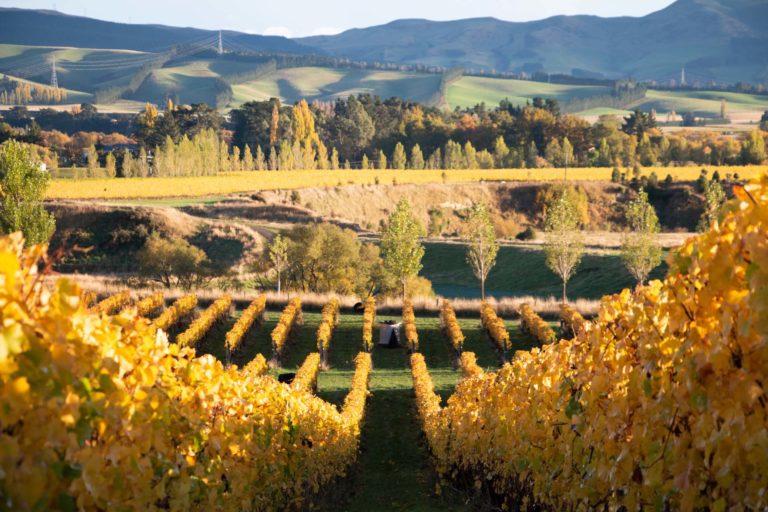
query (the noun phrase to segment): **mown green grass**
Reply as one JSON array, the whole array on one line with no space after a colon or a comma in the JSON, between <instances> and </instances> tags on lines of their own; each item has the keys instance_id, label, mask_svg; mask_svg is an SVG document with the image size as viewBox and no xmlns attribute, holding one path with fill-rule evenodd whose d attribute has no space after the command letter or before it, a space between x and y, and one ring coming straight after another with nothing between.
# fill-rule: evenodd
<instances>
[{"instance_id":1,"label":"mown green grass","mask_svg":"<svg viewBox=\"0 0 768 512\"><path fill-rule=\"evenodd\" d=\"M390 510L395 511L467 511L473 509L468 494L446 489L441 497L435 494L436 476L421 432L416 413L408 355L404 348L391 349L375 346L373 353L374 370L370 382L370 395L363 428L360 458L342 485L342 498L322 510L360 512ZM354 358L361 348L362 315L345 312L334 334L329 355L330 368L319 375L318 395L334 404L341 404L350 387ZM420 345L438 393L447 399L460 378L460 370L456 369L453 352L439 328L439 318L416 315ZM295 370L309 353L316 351L315 333L320 321L320 313L304 313L304 324L295 330L282 358L283 369L271 371L273 375ZM242 366L260 353L269 359L271 355L270 333L280 314L280 310L270 310L264 323L255 327L248 333L241 351L232 357L232 362ZM479 364L489 370L499 367L500 358L482 331L478 318L460 318L459 322L466 337L465 349L476 353ZM226 360L223 342L225 334L234 322L233 317L209 333L199 348L199 353L211 353L222 360ZM532 342L520 334L517 321L507 321L515 350L528 350ZM377 320L401 320L393 316L380 316Z\"/></svg>"},{"instance_id":2,"label":"mown green grass","mask_svg":"<svg viewBox=\"0 0 768 512\"><path fill-rule=\"evenodd\" d=\"M561 297L561 280L546 267L545 256L543 250L505 246L500 248L495 267L491 270L486 283L486 294L497 297L510 296ZM457 244L427 243L421 274L432 281L433 287L438 294L448 297L480 298L480 285L466 262L466 246ZM625 288L634 286L635 282L624 266L619 254L586 253L575 275L568 284L568 298L598 299L605 295L618 292ZM651 279L662 278L667 270L664 263L651 274Z\"/></svg>"}]
</instances>

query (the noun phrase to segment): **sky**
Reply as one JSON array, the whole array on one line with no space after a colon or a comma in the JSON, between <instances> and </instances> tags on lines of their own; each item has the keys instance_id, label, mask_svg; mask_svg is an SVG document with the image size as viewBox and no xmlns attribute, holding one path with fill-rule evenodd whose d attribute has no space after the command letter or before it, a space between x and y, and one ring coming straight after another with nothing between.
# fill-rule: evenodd
<instances>
[{"instance_id":1,"label":"sky","mask_svg":"<svg viewBox=\"0 0 768 512\"><path fill-rule=\"evenodd\" d=\"M352 28L377 25L401 18L425 18L433 20L445 20L490 16L509 21L529 21L562 14L592 14L606 17L621 16L642 16L666 7L672 0L399 0L215 0L132 0L128 1L102 0L0 0L0 7L14 7L58 10L64 13L126 23L156 23L177 26L187 26L214 30L227 29L251 33L292 37L333 34Z\"/></svg>"}]
</instances>

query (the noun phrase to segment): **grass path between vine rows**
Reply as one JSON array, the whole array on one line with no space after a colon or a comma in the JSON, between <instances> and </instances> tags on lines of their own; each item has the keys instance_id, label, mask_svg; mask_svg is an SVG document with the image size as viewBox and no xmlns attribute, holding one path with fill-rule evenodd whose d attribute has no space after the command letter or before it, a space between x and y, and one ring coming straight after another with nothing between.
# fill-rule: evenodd
<instances>
[{"instance_id":1,"label":"grass path between vine rows","mask_svg":"<svg viewBox=\"0 0 768 512\"><path fill-rule=\"evenodd\" d=\"M324 505L323 510L358 512L380 511L453 512L473 510L467 495L445 488L441 496L435 492L436 478L416 411L411 374L405 349L376 348L373 352L374 371L371 376L369 400L362 432L361 451L358 463L351 468L349 478L342 482L342 492L334 495L333 503ZM329 358L330 368L319 375L317 395L340 406L349 390L353 371L353 360L361 348L362 316L354 314L343 314L332 340ZM460 378L460 371L454 368L452 351L439 328L439 318L416 316L421 350L424 355L437 391L447 400ZM319 313L304 313L304 325L296 330L283 356L282 370L273 370L274 375L284 371L294 371L309 353L316 351L315 335L320 318ZM478 364L491 371L499 366L499 357L481 330L479 318L459 319L466 338L465 350L476 352ZM233 358L233 362L241 366L260 353L270 359L269 335L279 317L279 311L270 311L266 321L248 334L242 351ZM223 360L226 356L223 347L224 335L235 319L231 320L209 333L200 348L202 353L210 353ZM507 321L516 350L530 348L520 332L517 321ZM379 316L376 321L391 319L399 321L399 317Z\"/></svg>"}]
</instances>

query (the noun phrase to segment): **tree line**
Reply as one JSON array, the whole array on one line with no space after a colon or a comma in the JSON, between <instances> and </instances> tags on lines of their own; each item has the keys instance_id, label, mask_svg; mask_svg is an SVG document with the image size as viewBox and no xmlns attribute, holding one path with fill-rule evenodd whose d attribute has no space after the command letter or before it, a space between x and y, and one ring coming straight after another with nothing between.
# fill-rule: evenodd
<instances>
[{"instance_id":1,"label":"tree line","mask_svg":"<svg viewBox=\"0 0 768 512\"><path fill-rule=\"evenodd\" d=\"M365 94L328 102L301 102L287 106L277 99L247 103L224 118L215 109L203 104L179 106L170 101L163 112L149 104L128 123L132 128L129 163L140 157L140 147L147 153L148 175L204 174L233 170L354 169L464 169L570 167L622 167L693 164L710 165L735 165L760 164L766 160L767 115L758 127L762 129L734 136L711 132L662 133L653 112L636 111L625 117L603 116L594 124L563 112L555 99L536 99L521 107L504 100L494 109L481 104L469 109L446 111L395 98L385 100ZM81 155L74 154L28 117L26 128L14 128L0 123L0 140L15 138L43 146L64 157L77 159L81 164L88 160L81 147ZM101 125L101 116L88 104L77 112L62 114L66 120ZM125 153L122 148L111 156L117 161L117 176L138 175L134 172L122 172ZM219 139L219 144L196 144L194 139L209 130ZM114 147L94 145L102 167ZM199 161L220 162L219 168L191 169ZM21 123L23 112L16 109L5 115ZM177 162L157 167L152 162Z\"/></svg>"}]
</instances>

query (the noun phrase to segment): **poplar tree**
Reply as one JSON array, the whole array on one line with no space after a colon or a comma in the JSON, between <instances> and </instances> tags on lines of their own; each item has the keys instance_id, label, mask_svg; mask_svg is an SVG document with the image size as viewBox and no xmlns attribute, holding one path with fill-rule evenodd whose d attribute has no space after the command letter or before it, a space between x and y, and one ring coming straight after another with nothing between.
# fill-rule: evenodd
<instances>
[{"instance_id":1,"label":"poplar tree","mask_svg":"<svg viewBox=\"0 0 768 512\"><path fill-rule=\"evenodd\" d=\"M583 239L579 230L579 217L578 207L565 186L553 199L547 207L545 219L545 241L544 248L547 266L562 279L562 297L563 303L567 303L567 283L575 273L576 269L581 261L584 250Z\"/></svg>"},{"instance_id":2,"label":"poplar tree","mask_svg":"<svg viewBox=\"0 0 768 512\"><path fill-rule=\"evenodd\" d=\"M624 238L621 251L623 260L628 270L640 285L645 283L651 271L661 263L662 257L662 251L656 241L656 235L659 231L659 222L655 211L649 202L647 193L641 190L636 198L631 201L627 209L626 218L629 231Z\"/></svg>"},{"instance_id":3,"label":"poplar tree","mask_svg":"<svg viewBox=\"0 0 768 512\"><path fill-rule=\"evenodd\" d=\"M381 248L385 268L393 275L397 277L402 286L402 295L405 299L407 292L406 288L408 277L416 276L422 267L421 262L425 251L420 241L422 229L418 222L413 216L410 205L407 200L401 199L390 216L387 224L382 233Z\"/></svg>"},{"instance_id":4,"label":"poplar tree","mask_svg":"<svg viewBox=\"0 0 768 512\"><path fill-rule=\"evenodd\" d=\"M110 152L106 155L105 162L105 170L106 176L111 178L116 177L117 172L116 171L116 160L112 152Z\"/></svg>"},{"instance_id":5,"label":"poplar tree","mask_svg":"<svg viewBox=\"0 0 768 512\"><path fill-rule=\"evenodd\" d=\"M494 227L490 217L487 205L482 202L473 206L469 213L466 223L464 237L467 244L467 251L466 258L476 278L481 282L481 299L485 301L485 284L488 274L495 264L499 248Z\"/></svg>"},{"instance_id":6,"label":"poplar tree","mask_svg":"<svg viewBox=\"0 0 768 512\"><path fill-rule=\"evenodd\" d=\"M493 152L495 167L501 169L508 167L507 166L508 158L510 151L503 137L499 136L494 143L494 154Z\"/></svg>"},{"instance_id":7,"label":"poplar tree","mask_svg":"<svg viewBox=\"0 0 768 512\"><path fill-rule=\"evenodd\" d=\"M420 170L424 169L425 165L424 157L421 149L419 144L415 144L411 150L411 156L409 165L409 169Z\"/></svg>"},{"instance_id":8,"label":"poplar tree","mask_svg":"<svg viewBox=\"0 0 768 512\"><path fill-rule=\"evenodd\" d=\"M330 167L333 170L340 170L339 155L338 150L334 147L331 152Z\"/></svg>"},{"instance_id":9,"label":"poplar tree","mask_svg":"<svg viewBox=\"0 0 768 512\"><path fill-rule=\"evenodd\" d=\"M405 149L402 143L398 142L395 147L392 157L392 168L402 170L406 168L406 154Z\"/></svg>"},{"instance_id":10,"label":"poplar tree","mask_svg":"<svg viewBox=\"0 0 768 512\"><path fill-rule=\"evenodd\" d=\"M281 278L282 272L287 264L288 260L288 240L277 234L268 247L269 258L272 263L277 275L277 292L281 293Z\"/></svg>"},{"instance_id":11,"label":"poplar tree","mask_svg":"<svg viewBox=\"0 0 768 512\"><path fill-rule=\"evenodd\" d=\"M243 154L242 163L242 169L246 171L252 171L255 169L253 156L249 145L246 144Z\"/></svg>"}]
</instances>

